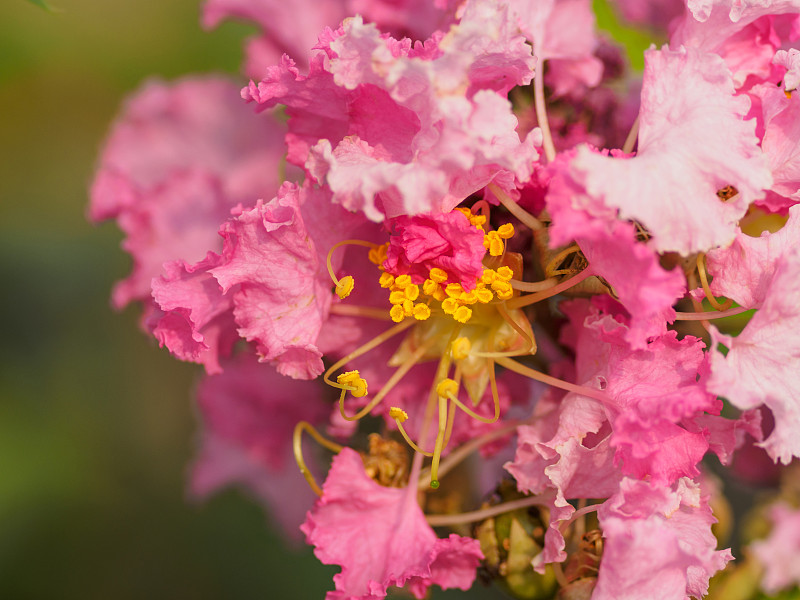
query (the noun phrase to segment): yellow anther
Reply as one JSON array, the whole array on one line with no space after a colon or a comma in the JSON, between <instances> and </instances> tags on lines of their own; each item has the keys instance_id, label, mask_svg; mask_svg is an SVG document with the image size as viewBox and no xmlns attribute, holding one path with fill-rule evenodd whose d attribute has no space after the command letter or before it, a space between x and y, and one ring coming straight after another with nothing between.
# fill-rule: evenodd
<instances>
[{"instance_id":1,"label":"yellow anther","mask_svg":"<svg viewBox=\"0 0 800 600\"><path fill-rule=\"evenodd\" d=\"M452 314L455 320L461 323L465 323L471 318L472 314L472 310L466 306L461 306Z\"/></svg>"},{"instance_id":2,"label":"yellow anther","mask_svg":"<svg viewBox=\"0 0 800 600\"><path fill-rule=\"evenodd\" d=\"M496 272L499 279L506 282L510 281L513 277L513 271L510 267L506 266L501 266Z\"/></svg>"},{"instance_id":3,"label":"yellow anther","mask_svg":"<svg viewBox=\"0 0 800 600\"><path fill-rule=\"evenodd\" d=\"M391 304L395 305L402 304L406 299L405 292L398 290L390 292L389 300Z\"/></svg>"},{"instance_id":4,"label":"yellow anther","mask_svg":"<svg viewBox=\"0 0 800 600\"><path fill-rule=\"evenodd\" d=\"M383 245L375 247L369 250L368 255L368 259L373 263L377 265L381 265L387 258L388 243Z\"/></svg>"},{"instance_id":5,"label":"yellow anther","mask_svg":"<svg viewBox=\"0 0 800 600\"><path fill-rule=\"evenodd\" d=\"M460 295L458 299L461 303L469 305L474 304L478 301L476 291L472 291L470 292L465 292Z\"/></svg>"},{"instance_id":6,"label":"yellow anther","mask_svg":"<svg viewBox=\"0 0 800 600\"><path fill-rule=\"evenodd\" d=\"M475 293L479 302L485 304L491 302L494 296L491 290L484 288L480 288L476 290L475 289Z\"/></svg>"},{"instance_id":7,"label":"yellow anther","mask_svg":"<svg viewBox=\"0 0 800 600\"><path fill-rule=\"evenodd\" d=\"M463 207L457 207L455 210L462 213L465 217L469 219L472 215L472 213L470 209Z\"/></svg>"},{"instance_id":8,"label":"yellow anther","mask_svg":"<svg viewBox=\"0 0 800 600\"><path fill-rule=\"evenodd\" d=\"M458 299L464 291L461 285L462 284L454 283L446 285L445 292L449 297Z\"/></svg>"},{"instance_id":9,"label":"yellow anther","mask_svg":"<svg viewBox=\"0 0 800 600\"><path fill-rule=\"evenodd\" d=\"M469 355L471 348L471 344L468 338L462 336L453 341L451 347L451 351L453 359L458 360L463 360Z\"/></svg>"},{"instance_id":10,"label":"yellow anther","mask_svg":"<svg viewBox=\"0 0 800 600\"><path fill-rule=\"evenodd\" d=\"M395 280L394 276L384 271L379 278L379 283L382 288L389 288L393 285Z\"/></svg>"},{"instance_id":11,"label":"yellow anther","mask_svg":"<svg viewBox=\"0 0 800 600\"><path fill-rule=\"evenodd\" d=\"M406 316L402 306L398 304L391 307L389 314L391 318L394 322L399 323L403 321Z\"/></svg>"},{"instance_id":12,"label":"yellow anther","mask_svg":"<svg viewBox=\"0 0 800 600\"><path fill-rule=\"evenodd\" d=\"M470 219L471 224L481 229L482 229L487 220L485 215L473 215Z\"/></svg>"},{"instance_id":13,"label":"yellow anther","mask_svg":"<svg viewBox=\"0 0 800 600\"><path fill-rule=\"evenodd\" d=\"M430 308L425 304L419 303L414 306L413 311L413 315L415 319L420 320L426 320L430 317L431 313Z\"/></svg>"},{"instance_id":14,"label":"yellow anther","mask_svg":"<svg viewBox=\"0 0 800 600\"><path fill-rule=\"evenodd\" d=\"M354 281L353 277L349 275L341 278L336 286L336 292L340 299L346 298L352 291L354 287Z\"/></svg>"},{"instance_id":15,"label":"yellow anther","mask_svg":"<svg viewBox=\"0 0 800 600\"><path fill-rule=\"evenodd\" d=\"M441 397L447 397L450 395L456 396L458 392L458 384L453 379L445 378L437 384L436 388L437 394Z\"/></svg>"},{"instance_id":16,"label":"yellow anther","mask_svg":"<svg viewBox=\"0 0 800 600\"><path fill-rule=\"evenodd\" d=\"M434 292L432 295L434 299L440 302L444 301L447 297L446 293L445 293L444 289L439 286Z\"/></svg>"},{"instance_id":17,"label":"yellow anther","mask_svg":"<svg viewBox=\"0 0 800 600\"><path fill-rule=\"evenodd\" d=\"M390 417L400 423L405 422L408 418L407 412L402 409L398 407L390 407Z\"/></svg>"},{"instance_id":18,"label":"yellow anther","mask_svg":"<svg viewBox=\"0 0 800 600\"><path fill-rule=\"evenodd\" d=\"M420 289L418 285L412 284L404 289L404 293L407 299L411 301L416 301L420 294Z\"/></svg>"},{"instance_id":19,"label":"yellow anther","mask_svg":"<svg viewBox=\"0 0 800 600\"><path fill-rule=\"evenodd\" d=\"M490 269L484 269L480 279L481 282L488 285L494 282L497 276L497 274L494 270Z\"/></svg>"},{"instance_id":20,"label":"yellow anther","mask_svg":"<svg viewBox=\"0 0 800 600\"><path fill-rule=\"evenodd\" d=\"M399 276L395 278L394 285L399 289L404 289L410 285L412 285L411 276L404 274Z\"/></svg>"},{"instance_id":21,"label":"yellow anther","mask_svg":"<svg viewBox=\"0 0 800 600\"><path fill-rule=\"evenodd\" d=\"M490 231L485 237L484 242L484 246L487 247L491 256L500 256L503 254L505 247L504 243L496 231ZM486 242L488 239L488 247Z\"/></svg>"},{"instance_id":22,"label":"yellow anther","mask_svg":"<svg viewBox=\"0 0 800 600\"><path fill-rule=\"evenodd\" d=\"M405 316L413 316L414 304L411 300L405 299L402 304L402 306Z\"/></svg>"},{"instance_id":23,"label":"yellow anther","mask_svg":"<svg viewBox=\"0 0 800 600\"><path fill-rule=\"evenodd\" d=\"M498 236L503 239L509 239L514 236L514 232L515 233L513 224L509 223L505 223L498 228L497 231Z\"/></svg>"},{"instance_id":24,"label":"yellow anther","mask_svg":"<svg viewBox=\"0 0 800 600\"><path fill-rule=\"evenodd\" d=\"M358 370L341 373L337 378L337 382L341 385L347 386L351 393L355 397L363 397L367 395L367 381L361 377Z\"/></svg>"},{"instance_id":25,"label":"yellow anther","mask_svg":"<svg viewBox=\"0 0 800 600\"><path fill-rule=\"evenodd\" d=\"M430 270L429 275L430 279L438 283L442 283L446 281L448 277L447 273L442 269L438 268L434 268Z\"/></svg>"},{"instance_id":26,"label":"yellow anther","mask_svg":"<svg viewBox=\"0 0 800 600\"><path fill-rule=\"evenodd\" d=\"M426 279L422 286L422 290L426 295L433 296L436 292L436 290L440 288L439 284L435 281L431 279Z\"/></svg>"},{"instance_id":27,"label":"yellow anther","mask_svg":"<svg viewBox=\"0 0 800 600\"><path fill-rule=\"evenodd\" d=\"M502 300L510 299L513 295L513 288L509 283L505 281L497 280L492 284L492 288L495 292L498 298Z\"/></svg>"},{"instance_id":28,"label":"yellow anther","mask_svg":"<svg viewBox=\"0 0 800 600\"><path fill-rule=\"evenodd\" d=\"M449 297L442 300L442 308L445 313L451 315L455 313L460 306L458 302L455 298Z\"/></svg>"}]
</instances>

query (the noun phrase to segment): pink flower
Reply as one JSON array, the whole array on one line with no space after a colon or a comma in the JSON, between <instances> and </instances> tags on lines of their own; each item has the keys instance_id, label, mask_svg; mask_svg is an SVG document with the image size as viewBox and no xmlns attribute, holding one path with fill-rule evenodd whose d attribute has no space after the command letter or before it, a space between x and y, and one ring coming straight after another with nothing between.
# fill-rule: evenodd
<instances>
[{"instance_id":1,"label":"pink flower","mask_svg":"<svg viewBox=\"0 0 800 600\"><path fill-rule=\"evenodd\" d=\"M271 192L279 182L279 163L285 151L282 126L274 119L253 116L238 100L234 84L226 79L208 77L181 80L173 85L152 81L129 100L125 110L118 119L105 145L98 172L92 186L89 216L94 222L114 218L127 236L122 246L133 256L134 266L130 276L117 284L113 296L113 304L119 309L132 301L149 300L151 279L159 275L163 262L180 259L193 263L201 260L207 251L221 248L216 231L236 204L252 205L258 197Z\"/></svg>"},{"instance_id":2,"label":"pink flower","mask_svg":"<svg viewBox=\"0 0 800 600\"><path fill-rule=\"evenodd\" d=\"M309 543L315 546L315 554L323 563L342 565L342 571L333 577L337 592L328 593L328 600L384 598L389 586L408 586L417 598L423 598L430 585L435 584L445 588L469 589L474 581L476 568L483 557L477 541L452 534L448 539L437 539L416 502L416 485L405 488L382 487L366 475L360 456L347 447L335 457L323 490L323 495L308 514L302 529Z\"/></svg>"},{"instance_id":3,"label":"pink flower","mask_svg":"<svg viewBox=\"0 0 800 600\"><path fill-rule=\"evenodd\" d=\"M707 384L709 390L726 398L738 408L749 409L764 404L771 410L775 418L775 429L762 444L773 460L788 464L793 456L800 456L800 439L796 434L800 425L800 398L797 391L800 387L800 339L797 332L800 325L800 247L793 246L777 261L768 294L761 307L740 334L734 338L719 333L715 328L711 328L713 347L722 342L729 350L725 356L717 350L711 351L711 377Z\"/></svg>"},{"instance_id":4,"label":"pink flower","mask_svg":"<svg viewBox=\"0 0 800 600\"><path fill-rule=\"evenodd\" d=\"M800 511L780 501L772 506L769 512L772 528L770 535L766 539L754 541L750 546L754 555L761 564L765 571L761 584L764 591L770 594L776 594L783 589L800 584L800 562L797 558L800 547Z\"/></svg>"}]
</instances>

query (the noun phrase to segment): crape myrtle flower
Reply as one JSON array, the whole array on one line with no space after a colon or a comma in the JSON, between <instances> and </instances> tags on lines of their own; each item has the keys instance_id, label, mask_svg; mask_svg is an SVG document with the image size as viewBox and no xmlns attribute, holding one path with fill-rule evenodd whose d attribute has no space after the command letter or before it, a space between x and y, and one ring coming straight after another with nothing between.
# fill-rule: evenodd
<instances>
[{"instance_id":1,"label":"crape myrtle flower","mask_svg":"<svg viewBox=\"0 0 800 600\"><path fill-rule=\"evenodd\" d=\"M264 33L249 45L246 71L255 78L241 90L217 78L150 85L132 101L110 134L92 192L91 218L119 220L135 270L115 291L114 304L143 303L145 328L178 359L204 364L207 374L196 390L202 433L189 491L201 498L230 483L248 488L285 528L299 528L322 562L340 566L329 599L378 599L400 586L422 599L431 587L468 589L479 574L523 598L700 598L733 555L713 533L722 491L705 480L703 461L712 454L725 469L743 444L758 444L774 462L787 463L800 452L799 358L798 126L797 55L800 3L786 0L619 3L625 16L669 31L669 44L647 50L641 82L626 73L620 54L598 36L587 0L345 0L292 6L267 0L209 0L203 9L207 27L229 17L256 21ZM775 547L791 547L789 509L776 512L786 529L763 541L764 589L773 591L795 580L779 576Z\"/></svg>"}]
</instances>

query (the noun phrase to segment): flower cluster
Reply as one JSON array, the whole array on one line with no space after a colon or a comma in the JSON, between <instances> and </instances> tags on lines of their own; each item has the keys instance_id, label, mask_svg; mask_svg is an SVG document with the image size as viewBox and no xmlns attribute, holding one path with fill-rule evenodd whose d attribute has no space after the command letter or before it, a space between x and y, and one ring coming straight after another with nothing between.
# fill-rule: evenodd
<instances>
[{"instance_id":1,"label":"flower cluster","mask_svg":"<svg viewBox=\"0 0 800 600\"><path fill-rule=\"evenodd\" d=\"M469 589L479 573L519 598L699 599L747 571L770 594L800 583L800 494L784 494L768 513L775 526L756 538L739 568L722 540L726 499L710 464L731 479L757 459L787 465L800 454L800 155L800 0L617 0L619 14L669 40L645 52L642 77L630 72L620 49L597 31L590 0L337 0L333 1L207 0L202 18L209 27L230 16L256 22L264 32L247 44L246 70L254 79L243 87L212 76L147 84L125 107L105 145L91 193L91 220L117 219L134 269L113 291L113 305L142 304L141 326L177 358L202 364L207 374L197 393L204 435L190 485L199 497L231 483L243 484L262 500L290 536L302 533L322 562L341 566L328 600L383 598L396 585L423 599L430 587Z\"/></svg>"}]
</instances>

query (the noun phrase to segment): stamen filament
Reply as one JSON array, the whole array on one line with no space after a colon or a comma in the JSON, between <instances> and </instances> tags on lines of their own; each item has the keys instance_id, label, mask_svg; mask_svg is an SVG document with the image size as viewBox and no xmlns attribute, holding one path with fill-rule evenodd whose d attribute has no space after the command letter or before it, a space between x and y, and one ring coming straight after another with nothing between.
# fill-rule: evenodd
<instances>
[{"instance_id":1,"label":"stamen filament","mask_svg":"<svg viewBox=\"0 0 800 600\"><path fill-rule=\"evenodd\" d=\"M516 332L526 340L526 347L517 351L503 352L472 352L474 356L489 358L506 357L511 357L536 354L537 348L535 339L514 321L505 309L507 303L504 301L496 305L498 311L501 315L505 322L509 324Z\"/></svg>"},{"instance_id":2,"label":"stamen filament","mask_svg":"<svg viewBox=\"0 0 800 600\"><path fill-rule=\"evenodd\" d=\"M544 280L536 282L527 282L515 279L511 279L509 282L514 289L527 292L537 292L545 290L555 286L558 282L557 278L551 277Z\"/></svg>"},{"instance_id":3,"label":"stamen filament","mask_svg":"<svg viewBox=\"0 0 800 600\"><path fill-rule=\"evenodd\" d=\"M340 384L331 380L329 375L349 362L363 355L398 334L414 325L415 321L405 321L390 328L336 362L325 373L323 379L325 383L335 388L344 389Z\"/></svg>"},{"instance_id":4,"label":"stamen filament","mask_svg":"<svg viewBox=\"0 0 800 600\"><path fill-rule=\"evenodd\" d=\"M555 159L556 153L547 115L544 93L544 84L543 80L544 74L544 60L537 65L536 75L534 81L534 96L535 110L538 124L542 131L543 139L543 148L547 162L551 162Z\"/></svg>"},{"instance_id":5,"label":"stamen filament","mask_svg":"<svg viewBox=\"0 0 800 600\"><path fill-rule=\"evenodd\" d=\"M589 277L593 275L590 268L588 268L575 275L561 282L555 286L545 291L518 297L511 300L506 303L506 308L513 310L545 300L577 285Z\"/></svg>"},{"instance_id":6,"label":"stamen filament","mask_svg":"<svg viewBox=\"0 0 800 600\"><path fill-rule=\"evenodd\" d=\"M633 149L636 144L638 137L640 119L638 114L635 119L623 145L622 150L623 153L627 154L631 153Z\"/></svg>"},{"instance_id":7,"label":"stamen filament","mask_svg":"<svg viewBox=\"0 0 800 600\"><path fill-rule=\"evenodd\" d=\"M447 423L448 406L447 397L439 396L438 400L439 416L438 429L432 461L431 468L431 487L435 489L439 487L438 472L441 456Z\"/></svg>"},{"instance_id":8,"label":"stamen filament","mask_svg":"<svg viewBox=\"0 0 800 600\"><path fill-rule=\"evenodd\" d=\"M302 474L308 483L310 487L318 496L322 496L322 491L306 464L303 457L302 446L302 434L304 430L308 433L321 445L332 452L337 453L341 451L344 447L324 438L308 421L300 421L295 427L293 434L293 449L296 462Z\"/></svg>"},{"instance_id":9,"label":"stamen filament","mask_svg":"<svg viewBox=\"0 0 800 600\"><path fill-rule=\"evenodd\" d=\"M732 299L728 299L723 305L716 299L711 290L708 281L705 266L705 254L701 252L697 256L696 260L698 273L704 293L710 304L719 311L724 311L730 308L733 303Z\"/></svg>"},{"instance_id":10,"label":"stamen filament","mask_svg":"<svg viewBox=\"0 0 800 600\"><path fill-rule=\"evenodd\" d=\"M423 356L437 340L434 336L433 338L420 347L400 366L395 371L386 383L382 388L365 407L352 416L347 416L345 413L344 403L345 393L340 396L339 407L341 416L348 421L354 421L359 420L370 413L384 398L393 388Z\"/></svg>"},{"instance_id":11,"label":"stamen filament","mask_svg":"<svg viewBox=\"0 0 800 600\"><path fill-rule=\"evenodd\" d=\"M508 512L532 506L549 506L539 495L530 497L499 504L480 510L457 514L447 515L426 515L426 520L431 527L447 526L480 521Z\"/></svg>"},{"instance_id":12,"label":"stamen filament","mask_svg":"<svg viewBox=\"0 0 800 600\"><path fill-rule=\"evenodd\" d=\"M682 312L676 312L676 320L691 321L699 320L700 321L711 319L719 319L744 313L751 309L744 307L736 307L720 312L719 311L699 312L692 313Z\"/></svg>"},{"instance_id":13,"label":"stamen filament","mask_svg":"<svg viewBox=\"0 0 800 600\"><path fill-rule=\"evenodd\" d=\"M601 391L567 382L545 374L525 366L511 359L499 357L495 359L497 363L508 369L520 374L549 385L585 396L593 398L605 404L612 403L612 399L607 395Z\"/></svg>"},{"instance_id":14,"label":"stamen filament","mask_svg":"<svg viewBox=\"0 0 800 600\"><path fill-rule=\"evenodd\" d=\"M495 423L499 417L499 403L495 403L495 414L493 418L484 417L476 413L465 405L455 396L451 394L448 394L448 398L457 406L471 417L487 424Z\"/></svg>"},{"instance_id":15,"label":"stamen filament","mask_svg":"<svg viewBox=\"0 0 800 600\"><path fill-rule=\"evenodd\" d=\"M335 275L333 270L331 261L333 252L340 247L346 245L354 245L366 247L371 249L377 247L377 244L361 240L344 240L333 245L328 252L326 260L327 269L335 285L339 286L340 281Z\"/></svg>"},{"instance_id":16,"label":"stamen filament","mask_svg":"<svg viewBox=\"0 0 800 600\"><path fill-rule=\"evenodd\" d=\"M375 319L386 321L391 321L391 318L385 309L381 309L370 307L342 304L333 304L330 308L330 313L345 316L351 316Z\"/></svg>"},{"instance_id":17,"label":"stamen filament","mask_svg":"<svg viewBox=\"0 0 800 600\"><path fill-rule=\"evenodd\" d=\"M414 451L422 455L429 457L433 457L434 453L424 451L415 443L411 439L408 435L400 421L396 419L397 426L401 434L405 440Z\"/></svg>"},{"instance_id":18,"label":"stamen filament","mask_svg":"<svg viewBox=\"0 0 800 600\"><path fill-rule=\"evenodd\" d=\"M500 187L491 182L487 187L491 190L494 195L507 210L526 226L533 230L539 230L544 229L544 225L534 216L521 207L503 191Z\"/></svg>"}]
</instances>

